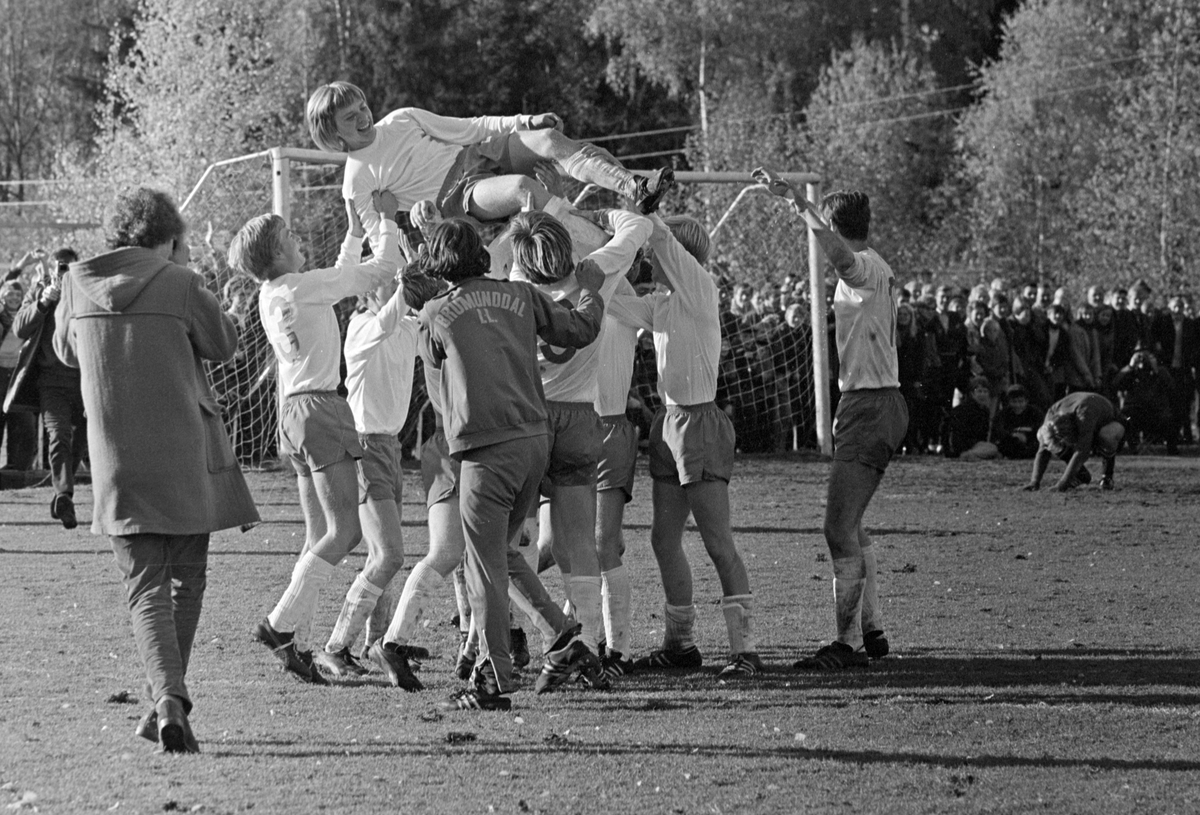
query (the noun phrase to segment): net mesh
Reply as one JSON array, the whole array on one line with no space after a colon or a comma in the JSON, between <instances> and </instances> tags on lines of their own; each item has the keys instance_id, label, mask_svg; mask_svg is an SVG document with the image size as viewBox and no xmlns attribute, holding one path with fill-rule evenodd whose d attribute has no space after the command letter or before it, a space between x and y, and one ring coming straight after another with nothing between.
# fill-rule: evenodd
<instances>
[{"instance_id":1,"label":"net mesh","mask_svg":"<svg viewBox=\"0 0 1200 815\"><path fill-rule=\"evenodd\" d=\"M233 361L208 367L212 385L225 411L227 425L238 456L244 466L272 466L278 456L277 433L278 401L273 353L258 318L256 282L230 270L224 257L231 237L248 219L272 209L271 163L264 159L216 168L189 203L185 213L194 234L205 239L193 243L193 262L239 326L239 349ZM739 451L750 453L817 447L812 355L813 349L804 269L798 270L799 307L790 322L778 306L764 314L736 314L730 310L735 278L743 272L736 268L722 278L722 346L717 401L733 420ZM341 194L342 165L291 160L288 183L292 232L299 237L310 268L328 267L334 264L347 225ZM790 246L771 249L781 224L763 220L757 208L748 206L732 212L726 227L752 234L757 252L771 257L744 256L744 263L767 269L785 268L787 258L804 257ZM639 346L631 395L630 416L647 439L653 414L659 405L653 343L645 336ZM407 451L418 445L434 424L418 362L411 406L401 441ZM564 194L587 210L619 205L613 194L565 179ZM335 306L343 333L355 307L353 298ZM758 291L788 282L759 278L752 286ZM725 190L712 190L714 200L732 200Z\"/></svg>"}]
</instances>

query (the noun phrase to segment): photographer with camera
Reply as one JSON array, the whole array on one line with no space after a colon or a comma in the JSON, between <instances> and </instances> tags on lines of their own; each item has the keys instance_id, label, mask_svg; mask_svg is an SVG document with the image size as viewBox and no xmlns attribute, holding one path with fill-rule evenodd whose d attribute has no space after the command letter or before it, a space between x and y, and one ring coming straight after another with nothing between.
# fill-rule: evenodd
<instances>
[{"instance_id":1,"label":"photographer with camera","mask_svg":"<svg viewBox=\"0 0 1200 815\"><path fill-rule=\"evenodd\" d=\"M1166 442L1168 455L1178 454L1178 443L1175 418L1171 400L1174 384L1170 374L1159 364L1156 356L1139 342L1128 364L1117 373L1113 381L1113 387L1119 396L1122 411L1128 420L1128 442L1131 450L1135 452L1140 441L1148 441L1152 436L1161 438Z\"/></svg>"},{"instance_id":2,"label":"photographer with camera","mask_svg":"<svg viewBox=\"0 0 1200 815\"><path fill-rule=\"evenodd\" d=\"M39 276L14 320L13 330L25 343L13 379L6 405L36 405L40 411L49 440L48 449L55 496L51 503L51 517L61 521L65 529L74 529L77 523L73 499L75 471L81 457L83 443L84 411L79 370L65 365L58 357L53 348L55 313L61 296L63 275L78 257L73 249L64 248L41 260Z\"/></svg>"}]
</instances>

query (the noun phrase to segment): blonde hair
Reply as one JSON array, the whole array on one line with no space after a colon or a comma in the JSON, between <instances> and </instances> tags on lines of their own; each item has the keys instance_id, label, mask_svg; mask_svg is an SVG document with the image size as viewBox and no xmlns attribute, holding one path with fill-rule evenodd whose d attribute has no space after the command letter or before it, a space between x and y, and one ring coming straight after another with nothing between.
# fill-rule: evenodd
<instances>
[{"instance_id":1,"label":"blonde hair","mask_svg":"<svg viewBox=\"0 0 1200 815\"><path fill-rule=\"evenodd\" d=\"M261 281L269 280L275 261L276 254L282 249L281 237L286 224L280 215L264 214L251 219L241 228L232 240L228 254L228 262L231 267Z\"/></svg>"},{"instance_id":2,"label":"blonde hair","mask_svg":"<svg viewBox=\"0 0 1200 815\"><path fill-rule=\"evenodd\" d=\"M306 107L306 120L312 140L322 149L331 152L344 152L347 146L338 134L335 120L337 112L351 104L365 101L365 95L361 89L351 83L343 81L336 81L319 87L311 94Z\"/></svg>"},{"instance_id":3,"label":"blonde hair","mask_svg":"<svg viewBox=\"0 0 1200 815\"><path fill-rule=\"evenodd\" d=\"M567 277L574 269L571 237L566 228L554 217L539 211L517 213L512 219L506 233L512 240L514 266L524 272L532 282L542 285L552 284Z\"/></svg>"},{"instance_id":4,"label":"blonde hair","mask_svg":"<svg viewBox=\"0 0 1200 815\"><path fill-rule=\"evenodd\" d=\"M696 219L686 216L670 216L663 219L675 238L702 266L707 263L711 246L709 237L702 226Z\"/></svg>"}]
</instances>

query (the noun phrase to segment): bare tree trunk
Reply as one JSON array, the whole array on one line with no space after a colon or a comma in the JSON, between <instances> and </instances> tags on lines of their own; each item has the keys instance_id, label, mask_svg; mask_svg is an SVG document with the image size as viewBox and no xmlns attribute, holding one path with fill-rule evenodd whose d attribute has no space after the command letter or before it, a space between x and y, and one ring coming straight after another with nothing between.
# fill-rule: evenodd
<instances>
[{"instance_id":1,"label":"bare tree trunk","mask_svg":"<svg viewBox=\"0 0 1200 815\"><path fill-rule=\"evenodd\" d=\"M1170 233L1172 209L1172 176L1171 169L1175 136L1178 128L1179 103L1181 16L1178 6L1174 10L1174 22L1172 33L1174 44L1171 66L1171 79L1170 102L1164 126L1164 144L1159 169L1160 178L1159 191L1159 259L1161 279L1166 283L1169 279L1171 260Z\"/></svg>"},{"instance_id":2,"label":"bare tree trunk","mask_svg":"<svg viewBox=\"0 0 1200 815\"><path fill-rule=\"evenodd\" d=\"M701 11L701 35L699 61L698 95L701 125L701 135L703 162L703 168L705 172L710 171L709 146L709 128L707 106L706 71L707 43L707 13L702 2Z\"/></svg>"}]
</instances>

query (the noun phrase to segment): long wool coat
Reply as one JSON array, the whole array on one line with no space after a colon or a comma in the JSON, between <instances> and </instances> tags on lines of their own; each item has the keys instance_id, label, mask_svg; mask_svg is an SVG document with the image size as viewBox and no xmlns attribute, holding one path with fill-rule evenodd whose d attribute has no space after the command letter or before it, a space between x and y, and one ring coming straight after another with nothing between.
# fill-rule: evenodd
<instances>
[{"instance_id":1,"label":"long wool coat","mask_svg":"<svg viewBox=\"0 0 1200 815\"><path fill-rule=\"evenodd\" d=\"M143 248L123 248L74 264L65 279L53 346L63 362L81 369L94 495L93 534L124 535L143 533L178 535L202 534L259 520L200 360L224 361L234 356L237 340L235 325L197 275Z\"/></svg>"}]
</instances>

